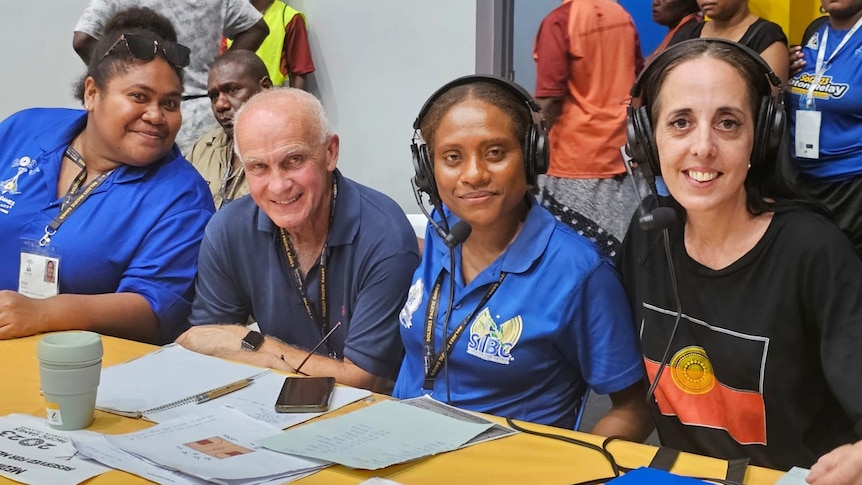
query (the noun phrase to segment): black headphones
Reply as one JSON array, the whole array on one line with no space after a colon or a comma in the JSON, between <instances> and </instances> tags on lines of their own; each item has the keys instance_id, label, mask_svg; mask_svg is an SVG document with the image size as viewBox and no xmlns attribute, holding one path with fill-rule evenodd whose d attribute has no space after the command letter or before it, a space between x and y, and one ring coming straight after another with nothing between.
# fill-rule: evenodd
<instances>
[{"instance_id":1,"label":"black headphones","mask_svg":"<svg viewBox=\"0 0 862 485\"><path fill-rule=\"evenodd\" d=\"M430 200L433 205L438 205L440 201L433 169L433 161L428 148L421 136L420 129L421 122L433 104L444 94L454 87L480 82L487 82L503 87L525 103L533 113L541 114L541 108L529 93L521 86L504 78L487 75L468 75L456 79L444 85L432 94L423 105L413 125L414 133L411 147L415 176L413 180L415 188L429 195ZM543 174L547 172L549 164L549 154L550 146L543 116L538 122L534 121L525 134L523 157L527 182L530 186L536 184L538 174Z\"/></svg>"},{"instance_id":2,"label":"black headphones","mask_svg":"<svg viewBox=\"0 0 862 485\"><path fill-rule=\"evenodd\" d=\"M649 80L654 72L658 72L665 68L671 60L676 59L678 51L688 44L699 43L719 44L741 52L754 60L768 81L767 94L763 95L755 118L754 143L750 160L752 167L760 167L770 160L776 158L785 129L786 115L780 89L777 95L772 94L771 86L780 87L780 80L758 53L739 43L723 39L712 38L686 40L672 46L657 56L638 77L630 92L632 103L627 109L627 143L626 148L629 154L640 165L645 177L649 178L661 175L659 159L654 134L649 119L649 107L639 102L635 104L634 99L641 101L643 80Z\"/></svg>"}]
</instances>

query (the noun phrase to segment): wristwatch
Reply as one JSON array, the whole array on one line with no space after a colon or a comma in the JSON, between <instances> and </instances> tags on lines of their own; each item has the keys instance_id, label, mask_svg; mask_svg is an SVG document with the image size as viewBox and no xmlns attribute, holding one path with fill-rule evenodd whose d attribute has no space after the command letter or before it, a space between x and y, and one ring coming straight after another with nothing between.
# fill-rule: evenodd
<instances>
[{"instance_id":1,"label":"wristwatch","mask_svg":"<svg viewBox=\"0 0 862 485\"><path fill-rule=\"evenodd\" d=\"M252 330L242 339L241 344L243 350L256 351L260 348L264 341L264 336L259 332Z\"/></svg>"}]
</instances>

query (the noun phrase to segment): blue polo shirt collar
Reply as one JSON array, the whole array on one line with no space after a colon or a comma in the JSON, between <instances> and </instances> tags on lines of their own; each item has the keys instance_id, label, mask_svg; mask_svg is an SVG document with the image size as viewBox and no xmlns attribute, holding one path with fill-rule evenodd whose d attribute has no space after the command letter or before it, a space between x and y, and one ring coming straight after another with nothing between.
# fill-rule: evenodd
<instances>
[{"instance_id":1,"label":"blue polo shirt collar","mask_svg":"<svg viewBox=\"0 0 862 485\"><path fill-rule=\"evenodd\" d=\"M513 273L523 273L529 270L545 251L549 243L555 224L555 219L548 211L542 210L533 196L528 194L527 198L530 208L523 226L519 234L502 255L471 282L470 287L481 286L495 281L499 278L500 272ZM440 270L448 269L450 260L450 253L447 246L440 239L440 243L435 245L440 263ZM459 219L446 208L443 209L451 228ZM455 252L456 274L460 276L461 259L460 250ZM439 216L434 218L439 221Z\"/></svg>"},{"instance_id":2,"label":"blue polo shirt collar","mask_svg":"<svg viewBox=\"0 0 862 485\"><path fill-rule=\"evenodd\" d=\"M354 240L359 231L361 211L361 196L356 186L350 181L345 179L338 169L333 172L337 182L338 190L335 215L327 243L330 247L351 244ZM258 230L269 233L276 233L277 227L273 221L258 207L259 216L258 223Z\"/></svg>"},{"instance_id":3,"label":"blue polo shirt collar","mask_svg":"<svg viewBox=\"0 0 862 485\"><path fill-rule=\"evenodd\" d=\"M60 119L55 123L47 126L45 130L36 136L36 141L38 145L46 154L64 150L76 135L83 131L87 123L87 112L83 110L75 110L69 109L69 117ZM160 166L173 160L181 155L175 143L169 152L160 160L146 167L136 167L128 165L121 165L106 182L96 189L96 193L107 189L110 184L135 181L144 177L152 170L156 170Z\"/></svg>"}]
</instances>

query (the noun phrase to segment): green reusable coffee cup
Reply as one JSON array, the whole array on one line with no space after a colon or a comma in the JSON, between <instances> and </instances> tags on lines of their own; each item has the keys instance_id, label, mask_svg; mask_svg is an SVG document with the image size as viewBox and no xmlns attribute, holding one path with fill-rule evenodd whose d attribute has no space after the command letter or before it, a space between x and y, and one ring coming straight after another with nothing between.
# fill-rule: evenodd
<instances>
[{"instance_id":1,"label":"green reusable coffee cup","mask_svg":"<svg viewBox=\"0 0 862 485\"><path fill-rule=\"evenodd\" d=\"M87 331L69 331L48 334L39 341L37 353L38 357L42 392L45 399L48 424L53 428L63 430L73 430L87 428L93 420L97 391L100 379L103 348L99 334Z\"/></svg>"}]
</instances>

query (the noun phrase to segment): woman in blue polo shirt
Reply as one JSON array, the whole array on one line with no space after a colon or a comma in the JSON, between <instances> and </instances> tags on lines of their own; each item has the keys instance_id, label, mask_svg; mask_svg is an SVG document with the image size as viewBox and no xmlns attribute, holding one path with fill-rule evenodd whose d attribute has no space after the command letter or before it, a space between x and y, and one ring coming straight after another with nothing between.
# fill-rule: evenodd
<instances>
[{"instance_id":1,"label":"woman in blue polo shirt","mask_svg":"<svg viewBox=\"0 0 862 485\"><path fill-rule=\"evenodd\" d=\"M803 193L827 206L841 229L848 235L858 254L862 255L862 219L860 209L862 202L862 31L862 1L831 2L824 0L821 5L829 15L827 21L817 19L806 31L806 43L801 48L805 66L790 79L786 97L792 143L791 152L793 165L799 173L798 186Z\"/></svg>"},{"instance_id":2,"label":"woman in blue polo shirt","mask_svg":"<svg viewBox=\"0 0 862 485\"><path fill-rule=\"evenodd\" d=\"M0 124L0 231L3 235L0 257L0 338L15 338L54 330L85 329L150 342L171 340L182 331L188 315L198 249L206 223L214 210L207 186L173 144L181 123L182 68L188 64L189 49L176 43L176 33L168 20L150 9L136 8L120 12L109 21L78 92L86 110L32 109L16 113Z\"/></svg>"},{"instance_id":3,"label":"woman in blue polo shirt","mask_svg":"<svg viewBox=\"0 0 862 485\"><path fill-rule=\"evenodd\" d=\"M575 421L577 405L588 385L598 393L610 394L614 406L592 431L606 435L622 435L642 441L653 428L644 401L643 368L624 291L610 262L600 256L593 244L558 221L529 194L528 188L547 167L546 136L542 123L533 123L531 112L540 110L523 88L495 77L469 76L447 84L428 99L414 125L417 130L414 147L417 189L427 193L437 209L434 223L444 227L427 230L424 253L399 321L406 353L393 394L401 399L426 394L460 407L528 421L570 428ZM461 245L455 245L466 234L459 229L467 222L473 231Z\"/></svg>"}]
</instances>

